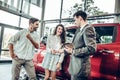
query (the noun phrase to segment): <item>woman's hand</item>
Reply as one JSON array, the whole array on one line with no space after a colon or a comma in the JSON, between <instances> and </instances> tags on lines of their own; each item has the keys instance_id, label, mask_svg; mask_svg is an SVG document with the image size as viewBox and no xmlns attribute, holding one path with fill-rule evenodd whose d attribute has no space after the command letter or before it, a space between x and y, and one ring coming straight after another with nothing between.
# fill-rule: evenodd
<instances>
[{"instance_id":1,"label":"woman's hand","mask_svg":"<svg viewBox=\"0 0 120 80\"><path fill-rule=\"evenodd\" d=\"M64 53L64 50L63 49L59 49L58 52L59 53Z\"/></svg>"},{"instance_id":2,"label":"woman's hand","mask_svg":"<svg viewBox=\"0 0 120 80\"><path fill-rule=\"evenodd\" d=\"M61 66L61 63L57 63L56 67L57 71L59 71Z\"/></svg>"},{"instance_id":3,"label":"woman's hand","mask_svg":"<svg viewBox=\"0 0 120 80\"><path fill-rule=\"evenodd\" d=\"M56 54L57 51L54 49L52 49L51 52L52 54Z\"/></svg>"},{"instance_id":4,"label":"woman's hand","mask_svg":"<svg viewBox=\"0 0 120 80\"><path fill-rule=\"evenodd\" d=\"M64 50L62 49L57 50L53 49L52 51L51 49L52 54L55 54L60 53L60 54L64 52Z\"/></svg>"}]
</instances>

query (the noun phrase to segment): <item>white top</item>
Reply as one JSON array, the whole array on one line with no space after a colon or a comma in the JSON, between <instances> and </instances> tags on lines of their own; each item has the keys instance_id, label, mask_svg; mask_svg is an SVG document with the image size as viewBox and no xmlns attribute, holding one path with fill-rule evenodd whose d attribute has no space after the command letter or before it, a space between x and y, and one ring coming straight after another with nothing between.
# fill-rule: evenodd
<instances>
[{"instance_id":1,"label":"white top","mask_svg":"<svg viewBox=\"0 0 120 80\"><path fill-rule=\"evenodd\" d=\"M59 50L61 47L62 46L60 36L52 35L50 35L47 40L47 52L51 52L52 49Z\"/></svg>"}]
</instances>

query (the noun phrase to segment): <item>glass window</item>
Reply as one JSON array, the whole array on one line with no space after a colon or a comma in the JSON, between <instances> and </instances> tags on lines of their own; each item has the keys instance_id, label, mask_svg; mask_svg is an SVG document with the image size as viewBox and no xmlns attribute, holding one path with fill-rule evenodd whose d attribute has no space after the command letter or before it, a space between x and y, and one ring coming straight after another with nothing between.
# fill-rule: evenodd
<instances>
[{"instance_id":1,"label":"glass window","mask_svg":"<svg viewBox=\"0 0 120 80\"><path fill-rule=\"evenodd\" d=\"M47 23L46 25L45 23L44 32L44 36L46 36L53 33L53 32L55 28L59 23ZM74 24L67 22L63 22L60 24L63 24L65 28L67 27L74 26Z\"/></svg>"},{"instance_id":2,"label":"glass window","mask_svg":"<svg viewBox=\"0 0 120 80\"><path fill-rule=\"evenodd\" d=\"M17 10L17 9L20 10L21 2L22 0L2 0L3 2L2 6L5 6L11 9L10 9ZM4 3L6 3L5 5ZM7 4L7 5L6 5ZM8 5L9 5L9 6Z\"/></svg>"},{"instance_id":3,"label":"glass window","mask_svg":"<svg viewBox=\"0 0 120 80\"><path fill-rule=\"evenodd\" d=\"M71 10L71 6L72 8L75 4L76 3L81 3L81 0L74 0L76 1L72 0L63 0L63 5L62 18L66 18L70 17L70 13L68 12Z\"/></svg>"},{"instance_id":4,"label":"glass window","mask_svg":"<svg viewBox=\"0 0 120 80\"><path fill-rule=\"evenodd\" d=\"M10 56L9 51L1 51L0 61L1 60L12 60Z\"/></svg>"},{"instance_id":5,"label":"glass window","mask_svg":"<svg viewBox=\"0 0 120 80\"><path fill-rule=\"evenodd\" d=\"M116 29L113 29L116 27L112 26L107 27L109 26L104 26L96 27L98 26L95 27L96 33L96 39L97 43L101 44L112 43L112 41L115 39L112 39L116 37L114 37L115 35L113 34L116 34L112 32ZM72 40L74 36L76 30L75 27L70 27L72 28L67 29L66 36L67 34L67 40L66 38L67 42L72 42Z\"/></svg>"},{"instance_id":6,"label":"glass window","mask_svg":"<svg viewBox=\"0 0 120 80\"><path fill-rule=\"evenodd\" d=\"M75 8L74 9L72 8L74 6L75 7L76 2L77 4L82 4L81 6L82 6L82 9L84 9L84 2L81 2L86 0L63 0L63 11L62 11L62 18L68 18L68 17L72 17L73 14L76 11ZM115 0L110 0L108 5L106 6L106 3L108 3L108 1L107 0L91 0L94 1L93 5L90 5L90 7L98 7L99 8L99 11L107 12L107 13L114 13L114 8L115 8ZM77 5L76 6L77 6ZM77 7L78 8L78 7ZM89 13L88 14L89 14Z\"/></svg>"},{"instance_id":7,"label":"glass window","mask_svg":"<svg viewBox=\"0 0 120 80\"><path fill-rule=\"evenodd\" d=\"M66 27L75 26L74 22L62 22L62 24Z\"/></svg>"},{"instance_id":8,"label":"glass window","mask_svg":"<svg viewBox=\"0 0 120 80\"><path fill-rule=\"evenodd\" d=\"M39 7L35 5L31 4L30 7L30 16L40 19L41 19L41 7Z\"/></svg>"},{"instance_id":9,"label":"glass window","mask_svg":"<svg viewBox=\"0 0 120 80\"><path fill-rule=\"evenodd\" d=\"M42 0L31 0L31 3L35 5L40 7L41 5Z\"/></svg>"},{"instance_id":10,"label":"glass window","mask_svg":"<svg viewBox=\"0 0 120 80\"><path fill-rule=\"evenodd\" d=\"M112 26L108 27L109 26L106 27L102 26L100 27L95 27L96 33L96 37L97 43L105 44L106 43L112 43L113 39L113 32L115 29L113 28L116 28Z\"/></svg>"},{"instance_id":11,"label":"glass window","mask_svg":"<svg viewBox=\"0 0 120 80\"><path fill-rule=\"evenodd\" d=\"M41 7L37 6L37 4L35 5L36 4L32 4L33 2L32 0L32 3L29 2L29 0L24 0L23 3L22 10L24 13L36 18L41 19ZM36 1L35 0L35 2L36 2ZM40 2L39 1L39 3L40 3Z\"/></svg>"},{"instance_id":12,"label":"glass window","mask_svg":"<svg viewBox=\"0 0 120 80\"><path fill-rule=\"evenodd\" d=\"M8 42L11 36L12 36L19 31L17 30L12 29L6 28L5 27L4 32L2 43L2 49L8 49Z\"/></svg>"},{"instance_id":13,"label":"glass window","mask_svg":"<svg viewBox=\"0 0 120 80\"><path fill-rule=\"evenodd\" d=\"M44 17L45 20L58 19L60 18L60 10L61 4L61 0L46 0L45 14L45 19ZM70 1L69 0L69 2L70 2ZM54 3L54 4L53 5L53 3Z\"/></svg>"},{"instance_id":14,"label":"glass window","mask_svg":"<svg viewBox=\"0 0 120 80\"><path fill-rule=\"evenodd\" d=\"M11 36L12 36L19 31L17 30L12 29L6 28L5 27L4 32L2 43L2 51L1 55L6 58L9 57L10 59L10 57L7 50L8 50L8 42ZM5 51L4 52L4 50L5 50Z\"/></svg>"},{"instance_id":15,"label":"glass window","mask_svg":"<svg viewBox=\"0 0 120 80\"><path fill-rule=\"evenodd\" d=\"M94 0L95 3L94 3L99 9L100 7L100 10L111 13L114 13L115 3L116 0L110 0L109 3L109 4L107 4L107 7L106 4L107 3L108 3L109 2L107 0Z\"/></svg>"},{"instance_id":16,"label":"glass window","mask_svg":"<svg viewBox=\"0 0 120 80\"><path fill-rule=\"evenodd\" d=\"M28 0L27 1L23 0L23 2L22 11L27 14L29 14L30 6L30 4Z\"/></svg>"},{"instance_id":17,"label":"glass window","mask_svg":"<svg viewBox=\"0 0 120 80\"><path fill-rule=\"evenodd\" d=\"M52 23L48 24L45 24L44 32L44 36L48 36L49 34L53 34L54 28L55 30L56 25L60 24L58 23Z\"/></svg>"},{"instance_id":18,"label":"glass window","mask_svg":"<svg viewBox=\"0 0 120 80\"><path fill-rule=\"evenodd\" d=\"M28 28L29 26L29 19L28 19L21 17L21 22L20 27L23 28Z\"/></svg>"},{"instance_id":19,"label":"glass window","mask_svg":"<svg viewBox=\"0 0 120 80\"><path fill-rule=\"evenodd\" d=\"M21 1L23 0L14 0L14 5L11 6L13 6L19 10L21 9Z\"/></svg>"},{"instance_id":20,"label":"glass window","mask_svg":"<svg viewBox=\"0 0 120 80\"><path fill-rule=\"evenodd\" d=\"M19 16L17 16L13 14L0 10L0 23L3 23L15 26L18 26L19 20Z\"/></svg>"}]
</instances>

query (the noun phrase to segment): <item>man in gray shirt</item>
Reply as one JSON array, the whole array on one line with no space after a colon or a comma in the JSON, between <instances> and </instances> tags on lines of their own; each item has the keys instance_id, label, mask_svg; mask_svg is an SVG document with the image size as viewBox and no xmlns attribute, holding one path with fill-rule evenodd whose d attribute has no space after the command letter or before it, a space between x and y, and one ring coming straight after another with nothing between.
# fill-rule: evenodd
<instances>
[{"instance_id":1,"label":"man in gray shirt","mask_svg":"<svg viewBox=\"0 0 120 80\"><path fill-rule=\"evenodd\" d=\"M34 53L35 48L38 49L39 47L39 37L36 31L39 25L39 20L35 18L31 18L29 21L29 27L28 29L24 29L20 31L10 38L8 46L9 46L9 49L10 55L12 59L12 80L19 80L19 76L21 67L22 66L24 67L29 76L30 80L36 80L36 78L34 66L32 60Z\"/></svg>"}]
</instances>

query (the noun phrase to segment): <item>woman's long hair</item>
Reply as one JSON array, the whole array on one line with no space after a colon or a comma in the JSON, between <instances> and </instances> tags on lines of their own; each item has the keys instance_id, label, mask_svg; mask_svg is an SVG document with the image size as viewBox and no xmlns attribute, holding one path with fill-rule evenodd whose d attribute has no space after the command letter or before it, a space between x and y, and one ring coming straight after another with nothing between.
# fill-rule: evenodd
<instances>
[{"instance_id":1,"label":"woman's long hair","mask_svg":"<svg viewBox=\"0 0 120 80\"><path fill-rule=\"evenodd\" d=\"M62 32L60 36L62 45L64 42L65 44L66 38L65 40L66 35L64 26L62 24L58 24L55 29L53 35L56 35L57 31L57 29L60 25L61 26L63 31Z\"/></svg>"}]
</instances>

